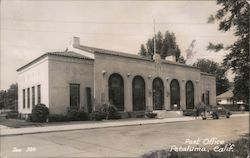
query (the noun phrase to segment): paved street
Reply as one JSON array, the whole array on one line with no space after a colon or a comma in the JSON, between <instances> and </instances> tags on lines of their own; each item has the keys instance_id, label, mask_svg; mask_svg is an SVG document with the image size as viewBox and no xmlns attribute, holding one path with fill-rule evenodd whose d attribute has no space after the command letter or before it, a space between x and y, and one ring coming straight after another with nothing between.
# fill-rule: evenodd
<instances>
[{"instance_id":1,"label":"paved street","mask_svg":"<svg viewBox=\"0 0 250 158\"><path fill-rule=\"evenodd\" d=\"M173 145L183 144L186 139L209 138L216 137L221 140L229 140L236 139L241 135L249 132L249 116L245 117L234 117L229 119L209 120L199 120L184 122L174 122L170 123L120 127L106 128L59 132L35 134L29 134L25 135L1 137L1 157L59 157L133 157L137 157L149 151L159 149L166 149Z\"/></svg>"}]
</instances>

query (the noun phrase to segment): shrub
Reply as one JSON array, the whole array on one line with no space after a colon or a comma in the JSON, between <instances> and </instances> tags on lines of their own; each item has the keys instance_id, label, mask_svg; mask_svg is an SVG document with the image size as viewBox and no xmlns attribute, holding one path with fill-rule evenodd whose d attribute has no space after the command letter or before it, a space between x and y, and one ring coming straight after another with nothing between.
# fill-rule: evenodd
<instances>
[{"instance_id":1,"label":"shrub","mask_svg":"<svg viewBox=\"0 0 250 158\"><path fill-rule=\"evenodd\" d=\"M103 104L103 105L99 107L99 109L95 111L90 114L90 119L93 120L99 121L105 119L120 119L121 117L117 115L117 108L113 105L109 103L110 104Z\"/></svg>"},{"instance_id":2,"label":"shrub","mask_svg":"<svg viewBox=\"0 0 250 158\"><path fill-rule=\"evenodd\" d=\"M188 110L183 110L183 115L186 116L196 116L196 110L190 109L186 109Z\"/></svg>"},{"instance_id":3,"label":"shrub","mask_svg":"<svg viewBox=\"0 0 250 158\"><path fill-rule=\"evenodd\" d=\"M15 111L10 111L9 113L8 111L5 117L7 119L14 119L18 118L18 113Z\"/></svg>"},{"instance_id":4,"label":"shrub","mask_svg":"<svg viewBox=\"0 0 250 158\"><path fill-rule=\"evenodd\" d=\"M69 108L67 115L68 119L71 121L79 121L80 119L79 118L79 114L78 109L74 108Z\"/></svg>"},{"instance_id":5,"label":"shrub","mask_svg":"<svg viewBox=\"0 0 250 158\"><path fill-rule=\"evenodd\" d=\"M49 122L60 122L69 121L69 118L65 115L56 114L53 114L49 115Z\"/></svg>"},{"instance_id":6,"label":"shrub","mask_svg":"<svg viewBox=\"0 0 250 158\"><path fill-rule=\"evenodd\" d=\"M113 105L109 103L110 104L103 104L102 106L102 110L100 110L104 113L105 113L107 121L109 119L117 119L118 118L117 115L117 108Z\"/></svg>"},{"instance_id":7,"label":"shrub","mask_svg":"<svg viewBox=\"0 0 250 158\"><path fill-rule=\"evenodd\" d=\"M46 122L48 118L49 114L49 109L43 104L38 104L32 109L31 120L33 122Z\"/></svg>"},{"instance_id":8,"label":"shrub","mask_svg":"<svg viewBox=\"0 0 250 158\"><path fill-rule=\"evenodd\" d=\"M67 115L67 116L70 121L84 121L88 120L88 113L87 113L82 109L78 110L80 109L72 107L70 108L69 109Z\"/></svg>"},{"instance_id":9,"label":"shrub","mask_svg":"<svg viewBox=\"0 0 250 158\"><path fill-rule=\"evenodd\" d=\"M89 114L83 110L80 110L79 113L79 117L81 121L85 121L88 120L89 115L88 117Z\"/></svg>"},{"instance_id":10,"label":"shrub","mask_svg":"<svg viewBox=\"0 0 250 158\"><path fill-rule=\"evenodd\" d=\"M95 111L90 114L90 119L93 120L100 121L106 118L106 113L98 111Z\"/></svg>"}]
</instances>

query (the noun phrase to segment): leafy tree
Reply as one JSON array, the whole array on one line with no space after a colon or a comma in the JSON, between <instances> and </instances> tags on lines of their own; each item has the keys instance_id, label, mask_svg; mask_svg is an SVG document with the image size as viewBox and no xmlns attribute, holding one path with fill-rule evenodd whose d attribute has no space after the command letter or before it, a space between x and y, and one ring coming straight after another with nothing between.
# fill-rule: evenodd
<instances>
[{"instance_id":1,"label":"leafy tree","mask_svg":"<svg viewBox=\"0 0 250 158\"><path fill-rule=\"evenodd\" d=\"M147 56L147 51L144 45L143 44L141 45L140 54L142 56Z\"/></svg>"},{"instance_id":2,"label":"leafy tree","mask_svg":"<svg viewBox=\"0 0 250 158\"><path fill-rule=\"evenodd\" d=\"M7 92L5 90L1 90L0 93L0 109L2 109L6 106Z\"/></svg>"},{"instance_id":3,"label":"leafy tree","mask_svg":"<svg viewBox=\"0 0 250 158\"><path fill-rule=\"evenodd\" d=\"M17 102L18 96L18 88L17 84L11 84L8 90L1 90L0 93L0 108L4 108L9 109L17 110L17 106L18 100Z\"/></svg>"},{"instance_id":4,"label":"leafy tree","mask_svg":"<svg viewBox=\"0 0 250 158\"><path fill-rule=\"evenodd\" d=\"M161 58L164 59L165 59L166 56L175 55L176 57L177 62L179 58L181 53L179 47L176 42L176 38L174 34L175 33L171 33L168 31L166 31L164 37L161 32L158 32L155 37L156 45L156 53L160 54ZM143 43L141 46L141 48L139 52L139 55L149 57L152 59L154 51L154 37L149 39L148 40L145 47ZM183 61L182 59L181 61Z\"/></svg>"},{"instance_id":5,"label":"leafy tree","mask_svg":"<svg viewBox=\"0 0 250 158\"><path fill-rule=\"evenodd\" d=\"M249 103L249 70L250 66L249 61L249 19L250 13L249 15L250 9L249 2L246 0L217 0L217 5L220 5L221 7L216 14L209 17L208 22L211 23L215 21L219 21L219 30L225 32L230 30L234 30L234 34L237 38L235 42L231 45L225 46L222 44L214 44L210 43L207 49L218 51L223 49L229 52L224 59L223 64L227 69L231 69L235 73L234 84L234 88L233 92L236 99L245 101Z\"/></svg>"},{"instance_id":6,"label":"leafy tree","mask_svg":"<svg viewBox=\"0 0 250 158\"><path fill-rule=\"evenodd\" d=\"M221 66L217 63L213 61L206 59L197 59L199 60L192 65L200 68L201 71L204 72L208 73L213 74L216 76L216 95L222 94L223 93L228 90L229 86L229 82L225 75L226 70Z\"/></svg>"}]
</instances>

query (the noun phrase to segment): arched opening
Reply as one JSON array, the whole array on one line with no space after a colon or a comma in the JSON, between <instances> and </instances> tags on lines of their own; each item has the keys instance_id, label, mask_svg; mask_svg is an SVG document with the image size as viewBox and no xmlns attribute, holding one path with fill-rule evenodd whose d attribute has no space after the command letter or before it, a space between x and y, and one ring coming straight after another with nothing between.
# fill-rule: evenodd
<instances>
[{"instance_id":1,"label":"arched opening","mask_svg":"<svg viewBox=\"0 0 250 158\"><path fill-rule=\"evenodd\" d=\"M146 106L145 105L145 84L144 79L140 76L135 76L132 82L132 86L133 100L133 111L144 111Z\"/></svg>"},{"instance_id":2,"label":"arched opening","mask_svg":"<svg viewBox=\"0 0 250 158\"><path fill-rule=\"evenodd\" d=\"M194 87L192 81L187 81L186 84L186 109L194 109Z\"/></svg>"},{"instance_id":3,"label":"arched opening","mask_svg":"<svg viewBox=\"0 0 250 158\"><path fill-rule=\"evenodd\" d=\"M179 110L180 108L180 88L178 80L174 79L173 79L170 84L170 89L171 105L171 109L174 110ZM177 105L176 107L174 106Z\"/></svg>"},{"instance_id":4,"label":"arched opening","mask_svg":"<svg viewBox=\"0 0 250 158\"><path fill-rule=\"evenodd\" d=\"M111 104L115 105L119 112L120 111L124 111L124 82L122 76L116 73L112 74L109 78L109 100Z\"/></svg>"},{"instance_id":5,"label":"arched opening","mask_svg":"<svg viewBox=\"0 0 250 158\"><path fill-rule=\"evenodd\" d=\"M153 82L153 109L156 110L161 110L163 109L164 101L164 86L163 81L159 78L158 77L154 79Z\"/></svg>"}]
</instances>

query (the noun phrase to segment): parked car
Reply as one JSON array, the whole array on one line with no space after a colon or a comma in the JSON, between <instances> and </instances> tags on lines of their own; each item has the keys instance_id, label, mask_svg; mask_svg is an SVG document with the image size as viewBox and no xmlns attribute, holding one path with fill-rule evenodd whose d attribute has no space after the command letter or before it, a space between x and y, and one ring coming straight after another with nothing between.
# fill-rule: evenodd
<instances>
[{"instance_id":1,"label":"parked car","mask_svg":"<svg viewBox=\"0 0 250 158\"><path fill-rule=\"evenodd\" d=\"M221 117L231 118L229 117L232 115L230 111L225 108L221 106L213 106L209 105L209 106L207 105L201 112L200 114L202 118L202 119L206 120L204 119L210 118L215 119L219 119Z\"/></svg>"}]
</instances>

